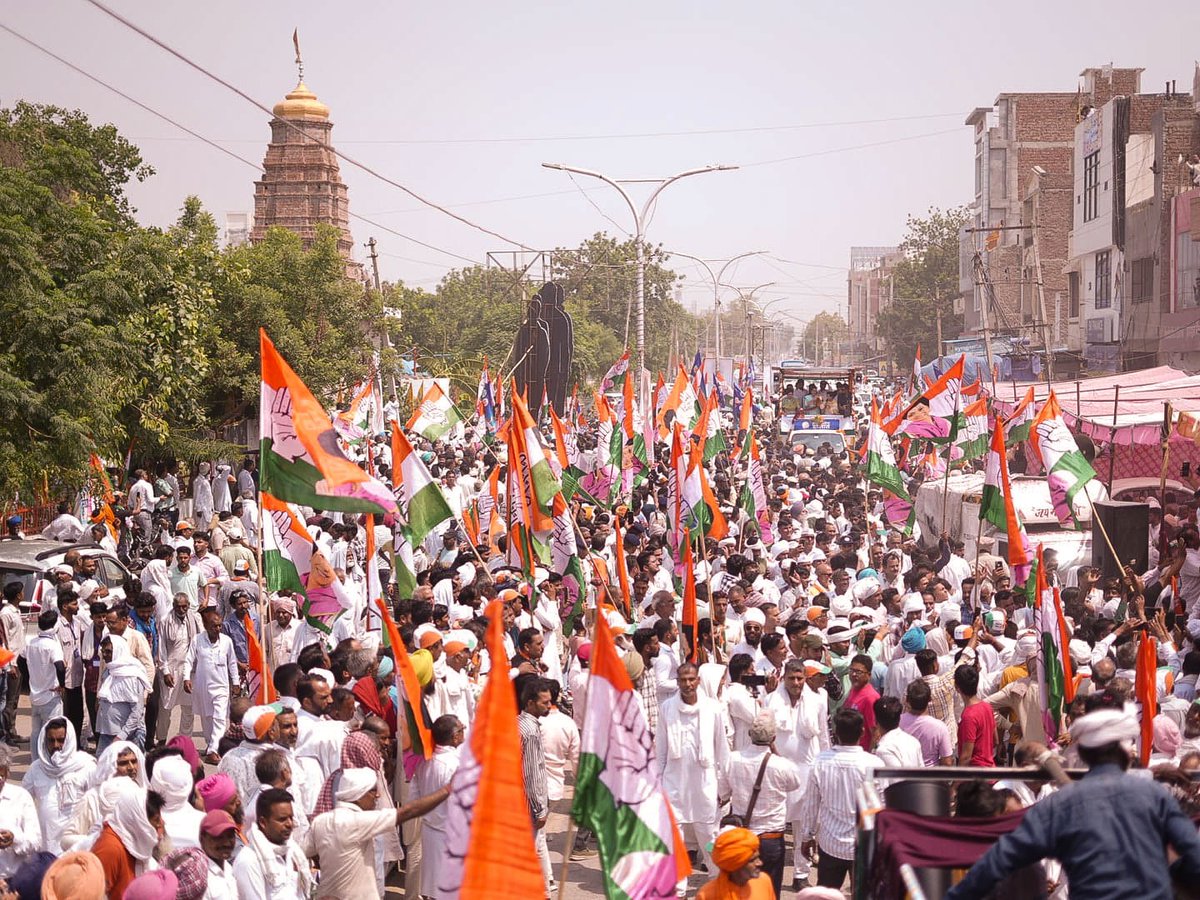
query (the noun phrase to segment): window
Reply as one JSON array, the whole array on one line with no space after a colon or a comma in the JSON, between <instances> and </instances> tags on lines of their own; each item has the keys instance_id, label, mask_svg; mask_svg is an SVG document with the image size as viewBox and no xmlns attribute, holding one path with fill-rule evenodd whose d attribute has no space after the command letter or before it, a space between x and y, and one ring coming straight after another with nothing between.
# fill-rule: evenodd
<instances>
[{"instance_id":1,"label":"window","mask_svg":"<svg viewBox=\"0 0 1200 900\"><path fill-rule=\"evenodd\" d=\"M1068 272L1068 314L1070 319L1078 319L1080 310L1080 292L1079 288L1080 280L1080 276L1078 272Z\"/></svg>"},{"instance_id":2,"label":"window","mask_svg":"<svg viewBox=\"0 0 1200 900\"><path fill-rule=\"evenodd\" d=\"M1110 309L1112 296L1111 291L1112 287L1110 251L1101 251L1096 254L1095 259L1094 287L1095 309Z\"/></svg>"},{"instance_id":3,"label":"window","mask_svg":"<svg viewBox=\"0 0 1200 900\"><path fill-rule=\"evenodd\" d=\"M1084 157L1083 222L1091 221L1098 216L1099 170L1099 152L1098 150Z\"/></svg>"},{"instance_id":4,"label":"window","mask_svg":"<svg viewBox=\"0 0 1200 900\"><path fill-rule=\"evenodd\" d=\"M1147 257L1142 259L1134 260L1131 265L1130 288L1130 298L1132 303L1151 302L1153 295L1154 266L1152 257Z\"/></svg>"},{"instance_id":5,"label":"window","mask_svg":"<svg viewBox=\"0 0 1200 900\"><path fill-rule=\"evenodd\" d=\"M1177 309L1192 309L1200 307L1200 242L1192 240L1188 232L1177 234L1176 265L1176 281L1178 294Z\"/></svg>"}]
</instances>

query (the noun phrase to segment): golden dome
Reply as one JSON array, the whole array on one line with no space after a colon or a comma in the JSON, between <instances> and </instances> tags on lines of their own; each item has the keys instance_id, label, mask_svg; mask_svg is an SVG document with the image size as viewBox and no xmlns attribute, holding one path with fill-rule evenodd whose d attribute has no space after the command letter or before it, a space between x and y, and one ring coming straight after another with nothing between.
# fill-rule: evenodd
<instances>
[{"instance_id":1,"label":"golden dome","mask_svg":"<svg viewBox=\"0 0 1200 900\"><path fill-rule=\"evenodd\" d=\"M293 90L286 95L285 99L274 106L273 113L277 118L313 118L328 119L330 111L329 107L319 101L314 93L301 80Z\"/></svg>"}]
</instances>

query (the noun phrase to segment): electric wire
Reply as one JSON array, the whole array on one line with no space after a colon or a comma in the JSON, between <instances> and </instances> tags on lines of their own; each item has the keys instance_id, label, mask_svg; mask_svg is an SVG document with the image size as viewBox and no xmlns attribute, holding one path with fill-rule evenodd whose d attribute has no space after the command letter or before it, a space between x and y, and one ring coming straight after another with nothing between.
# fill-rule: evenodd
<instances>
[{"instance_id":1,"label":"electric wire","mask_svg":"<svg viewBox=\"0 0 1200 900\"><path fill-rule=\"evenodd\" d=\"M421 203L471 228L526 250L533 250L528 245L470 220L423 196L412 189L337 149L327 142L310 134L296 124L285 119L280 119L285 125L304 139L318 146L354 167L401 191ZM268 115L274 116L273 111L233 84L217 75L154 35L98 0L84 0L91 5L179 60L243 99Z\"/></svg>"},{"instance_id":2,"label":"electric wire","mask_svg":"<svg viewBox=\"0 0 1200 900\"><path fill-rule=\"evenodd\" d=\"M254 169L261 174L263 170L261 165L226 148L213 140L138 100L120 89L87 71L1 22L0 29L56 61L145 111L222 153ZM476 264L476 260L427 243L389 227L360 214L349 212L349 216L409 242L471 264Z\"/></svg>"}]
</instances>

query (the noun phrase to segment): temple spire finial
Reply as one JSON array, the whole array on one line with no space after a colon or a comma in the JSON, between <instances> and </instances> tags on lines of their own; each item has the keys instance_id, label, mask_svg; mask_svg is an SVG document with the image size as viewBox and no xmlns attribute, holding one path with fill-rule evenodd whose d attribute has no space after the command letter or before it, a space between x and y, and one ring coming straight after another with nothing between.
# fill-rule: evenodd
<instances>
[{"instance_id":1,"label":"temple spire finial","mask_svg":"<svg viewBox=\"0 0 1200 900\"><path fill-rule=\"evenodd\" d=\"M295 62L298 68L299 81L303 83L304 73L304 67L300 47L298 35L298 27L293 31L293 42L296 54L295 58Z\"/></svg>"}]
</instances>

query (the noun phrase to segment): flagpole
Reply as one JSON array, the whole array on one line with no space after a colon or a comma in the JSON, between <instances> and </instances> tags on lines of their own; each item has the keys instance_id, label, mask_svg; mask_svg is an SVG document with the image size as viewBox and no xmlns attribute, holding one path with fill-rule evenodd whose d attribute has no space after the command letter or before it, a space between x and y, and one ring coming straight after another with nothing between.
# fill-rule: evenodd
<instances>
[{"instance_id":1,"label":"flagpole","mask_svg":"<svg viewBox=\"0 0 1200 900\"><path fill-rule=\"evenodd\" d=\"M273 643L267 640L266 624L268 617L264 608L266 593L262 554L264 520L261 490L258 497L257 508L258 538L255 549L257 574L257 583L259 590L258 602L260 642L264 650L265 668L269 668L270 676L266 670L261 675L262 702L264 703L269 695L267 688L267 678L273 676L275 664Z\"/></svg>"},{"instance_id":2,"label":"flagpole","mask_svg":"<svg viewBox=\"0 0 1200 900\"><path fill-rule=\"evenodd\" d=\"M1173 416L1173 409L1170 401L1165 401L1164 406L1162 432L1162 443L1163 447L1162 462L1160 474L1160 505L1165 511L1166 503L1166 482L1169 464L1170 451L1169 447L1170 429Z\"/></svg>"}]
</instances>

